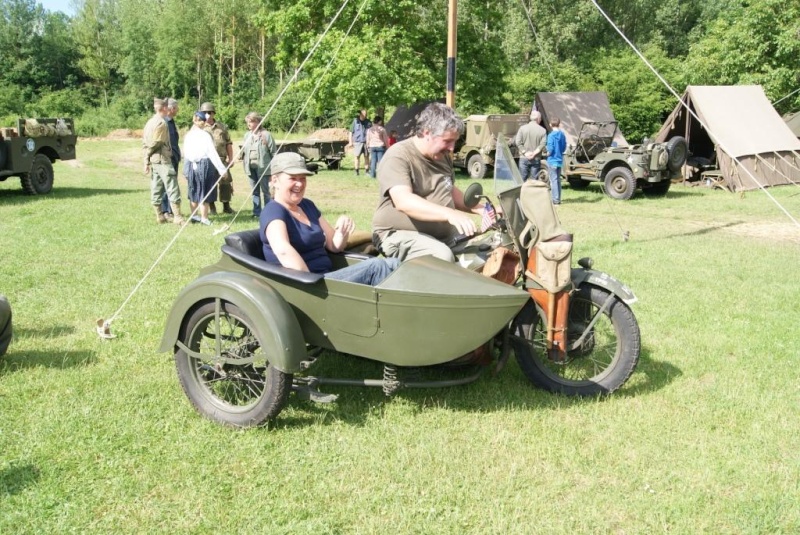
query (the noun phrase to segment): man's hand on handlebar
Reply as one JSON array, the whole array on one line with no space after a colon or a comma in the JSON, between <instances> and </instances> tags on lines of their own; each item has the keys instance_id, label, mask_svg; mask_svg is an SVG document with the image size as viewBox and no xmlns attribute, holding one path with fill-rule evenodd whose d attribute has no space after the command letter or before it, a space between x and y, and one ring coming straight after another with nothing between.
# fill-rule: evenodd
<instances>
[{"instance_id":1,"label":"man's hand on handlebar","mask_svg":"<svg viewBox=\"0 0 800 535\"><path fill-rule=\"evenodd\" d=\"M456 228L458 234L468 236L472 236L478 231L474 221L466 214L454 210L448 219L448 222Z\"/></svg>"}]
</instances>

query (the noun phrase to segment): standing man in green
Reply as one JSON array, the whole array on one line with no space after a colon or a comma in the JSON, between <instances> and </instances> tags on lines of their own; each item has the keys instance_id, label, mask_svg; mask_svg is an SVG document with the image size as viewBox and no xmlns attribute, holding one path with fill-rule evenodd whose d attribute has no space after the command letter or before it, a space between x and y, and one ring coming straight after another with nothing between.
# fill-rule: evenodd
<instances>
[{"instance_id":1,"label":"standing man in green","mask_svg":"<svg viewBox=\"0 0 800 535\"><path fill-rule=\"evenodd\" d=\"M248 130L244 138L242 159L246 176L249 178L251 188L253 204L253 217L259 218L263 208L270 200L270 162L277 152L277 146L271 134L262 125L263 117L255 112L249 112L245 119Z\"/></svg>"},{"instance_id":2,"label":"standing man in green","mask_svg":"<svg viewBox=\"0 0 800 535\"><path fill-rule=\"evenodd\" d=\"M538 179L541 168L541 159L546 145L547 133L545 129L540 125L541 119L541 113L537 111L532 111L530 115L530 122L519 129L515 138L515 145L517 146L519 157L519 168L523 181L529 178Z\"/></svg>"},{"instance_id":3,"label":"standing man in green","mask_svg":"<svg viewBox=\"0 0 800 535\"><path fill-rule=\"evenodd\" d=\"M144 173L151 177L151 203L154 207L158 223L161 224L167 221L160 204L165 191L173 212L173 222L180 225L185 222L180 210L180 191L177 178L177 174L172 164L172 153L168 128L165 118L167 114L166 102L162 99L155 98L154 103L154 115L149 119L144 128L143 139Z\"/></svg>"},{"instance_id":4,"label":"standing man in green","mask_svg":"<svg viewBox=\"0 0 800 535\"><path fill-rule=\"evenodd\" d=\"M233 159L233 145L226 125L215 120L215 108L213 104L209 102L205 102L201 104L200 111L206 113L206 125L205 130L212 136L216 150L224 165L229 166ZM233 186L230 171L227 171L220 179L218 188L219 198L223 205L223 212L227 214L233 213L230 204L233 192ZM215 203L210 203L209 207L209 211L212 215L217 213Z\"/></svg>"}]
</instances>

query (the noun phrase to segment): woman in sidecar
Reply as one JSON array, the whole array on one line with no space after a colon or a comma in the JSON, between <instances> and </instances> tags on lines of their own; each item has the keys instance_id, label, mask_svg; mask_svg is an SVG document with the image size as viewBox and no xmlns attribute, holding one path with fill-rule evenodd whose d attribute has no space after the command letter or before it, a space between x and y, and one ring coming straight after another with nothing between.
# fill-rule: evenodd
<instances>
[{"instance_id":1,"label":"woman in sidecar","mask_svg":"<svg viewBox=\"0 0 800 535\"><path fill-rule=\"evenodd\" d=\"M306 178L314 173L307 169L303 156L289 151L275 156L270 164L271 176L272 199L265 207L260 216L260 237L263 242L263 250L266 261L299 271L321 273L327 278L371 285L378 284L399 266L398 259L372 258L334 271L328 252L342 253L355 226L351 218L343 215L338 218L335 227L331 226L311 200L305 198Z\"/></svg>"}]
</instances>

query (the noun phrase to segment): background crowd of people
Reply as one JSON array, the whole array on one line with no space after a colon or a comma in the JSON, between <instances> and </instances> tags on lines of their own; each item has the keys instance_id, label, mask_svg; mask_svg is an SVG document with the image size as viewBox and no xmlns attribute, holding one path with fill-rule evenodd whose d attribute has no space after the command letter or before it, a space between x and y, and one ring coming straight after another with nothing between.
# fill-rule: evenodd
<instances>
[{"instance_id":1,"label":"background crowd of people","mask_svg":"<svg viewBox=\"0 0 800 535\"><path fill-rule=\"evenodd\" d=\"M161 224L170 221L180 225L186 222L181 210L181 190L178 178L179 164L183 160L183 175L186 180L186 191L192 214L189 221L211 226L210 216L217 215L216 201L221 201L223 213L232 214L233 183L229 168L234 159L232 140L227 126L216 120L216 110L212 103L205 101L193 115L191 127L181 145L179 132L174 120L179 110L177 100L154 98L154 114L146 123L143 134L144 172L151 180L151 202L155 209L157 223ZM272 135L262 127L262 116L251 111L246 117L247 132L244 138L241 158L251 187L254 217L258 218L264 205L270 200L268 171L270 162L278 150Z\"/></svg>"}]
</instances>

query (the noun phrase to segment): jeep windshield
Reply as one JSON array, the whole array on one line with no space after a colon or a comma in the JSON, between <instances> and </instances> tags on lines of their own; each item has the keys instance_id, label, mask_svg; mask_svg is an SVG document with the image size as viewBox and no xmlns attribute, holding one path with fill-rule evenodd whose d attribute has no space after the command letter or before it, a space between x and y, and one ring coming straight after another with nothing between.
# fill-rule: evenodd
<instances>
[{"instance_id":1,"label":"jeep windshield","mask_svg":"<svg viewBox=\"0 0 800 535\"><path fill-rule=\"evenodd\" d=\"M500 135L497 140L494 170L494 191L496 196L500 197L501 194L511 189L522 185L523 181L515 160L512 155L504 136Z\"/></svg>"}]
</instances>

